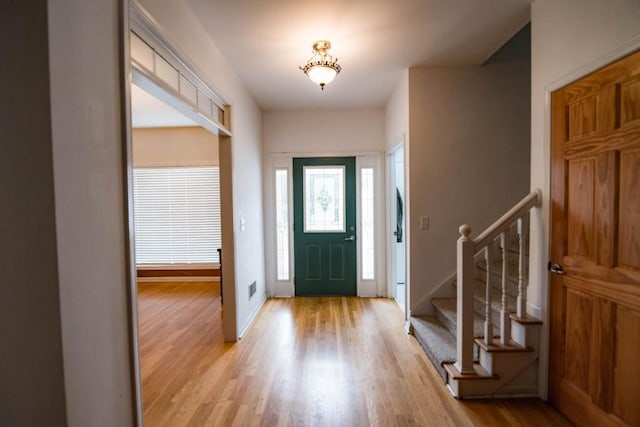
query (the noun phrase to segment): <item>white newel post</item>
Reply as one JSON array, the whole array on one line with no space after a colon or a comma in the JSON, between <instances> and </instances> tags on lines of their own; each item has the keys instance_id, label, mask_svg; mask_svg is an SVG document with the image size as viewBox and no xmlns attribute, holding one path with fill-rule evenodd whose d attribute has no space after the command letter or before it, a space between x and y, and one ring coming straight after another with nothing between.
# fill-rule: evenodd
<instances>
[{"instance_id":1,"label":"white newel post","mask_svg":"<svg viewBox=\"0 0 640 427\"><path fill-rule=\"evenodd\" d=\"M473 353L474 335L473 330L474 308L474 277L475 273L474 258L474 243L470 237L471 229L467 224L460 226L459 231L461 235L457 242L457 276L458 280L457 295L457 358L455 366L458 371L463 374L475 374L473 359Z\"/></svg>"}]
</instances>

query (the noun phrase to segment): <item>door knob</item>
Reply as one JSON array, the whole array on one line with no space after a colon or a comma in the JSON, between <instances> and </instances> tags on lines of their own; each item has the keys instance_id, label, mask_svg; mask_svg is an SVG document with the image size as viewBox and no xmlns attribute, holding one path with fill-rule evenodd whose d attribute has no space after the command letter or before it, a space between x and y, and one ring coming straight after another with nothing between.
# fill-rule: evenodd
<instances>
[{"instance_id":1,"label":"door knob","mask_svg":"<svg viewBox=\"0 0 640 427\"><path fill-rule=\"evenodd\" d=\"M347 241L354 241L355 239L355 235L351 235L351 236L345 238L344 240Z\"/></svg>"},{"instance_id":2,"label":"door knob","mask_svg":"<svg viewBox=\"0 0 640 427\"><path fill-rule=\"evenodd\" d=\"M563 268L560 264L548 262L548 271L552 272L552 273L561 275L565 275L566 273Z\"/></svg>"}]
</instances>

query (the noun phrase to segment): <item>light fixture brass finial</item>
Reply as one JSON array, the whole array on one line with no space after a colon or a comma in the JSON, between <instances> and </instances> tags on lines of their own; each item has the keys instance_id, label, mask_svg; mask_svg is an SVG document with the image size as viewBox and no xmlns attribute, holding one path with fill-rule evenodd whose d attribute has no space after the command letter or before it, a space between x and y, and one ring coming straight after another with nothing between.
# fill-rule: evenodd
<instances>
[{"instance_id":1,"label":"light fixture brass finial","mask_svg":"<svg viewBox=\"0 0 640 427\"><path fill-rule=\"evenodd\" d=\"M328 51L331 47L331 42L324 40L314 42L313 47L313 55L304 66L299 67L312 81L320 86L323 91L325 86L325 85L331 82L341 70L341 66L337 63L338 59L330 55Z\"/></svg>"}]
</instances>

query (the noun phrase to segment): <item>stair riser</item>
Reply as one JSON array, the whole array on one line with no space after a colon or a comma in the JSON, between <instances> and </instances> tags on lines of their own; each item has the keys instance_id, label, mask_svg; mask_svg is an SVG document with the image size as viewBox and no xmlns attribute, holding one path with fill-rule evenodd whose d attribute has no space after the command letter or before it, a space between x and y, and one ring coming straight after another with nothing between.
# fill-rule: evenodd
<instances>
[{"instance_id":1,"label":"stair riser","mask_svg":"<svg viewBox=\"0 0 640 427\"><path fill-rule=\"evenodd\" d=\"M467 400L474 399L501 398L521 398L538 397L537 384L537 380L533 379L527 381L523 384L518 383L514 385L509 385L502 387L498 384L491 383L491 380L481 381L477 380L469 381L451 380L447 385L454 397ZM530 373L527 372L527 378L535 378L536 372ZM534 369L532 366L528 371Z\"/></svg>"},{"instance_id":2,"label":"stair riser","mask_svg":"<svg viewBox=\"0 0 640 427\"><path fill-rule=\"evenodd\" d=\"M491 368L490 374L496 376L492 379L455 379L448 377L447 384L454 396L461 399L468 399L492 397L500 397L533 396L537 395L538 371L538 358L536 353L488 353L481 349L480 362L484 369Z\"/></svg>"},{"instance_id":3,"label":"stair riser","mask_svg":"<svg viewBox=\"0 0 640 427\"><path fill-rule=\"evenodd\" d=\"M434 306L435 315L438 320L454 337L457 337L457 329L456 322L451 320L441 312L437 306Z\"/></svg>"},{"instance_id":4,"label":"stair riser","mask_svg":"<svg viewBox=\"0 0 640 427\"><path fill-rule=\"evenodd\" d=\"M511 378L517 373L521 371L528 365L535 362L537 359L537 353L533 352L523 353L494 353L481 350L479 359L481 366L491 374L495 374L503 378Z\"/></svg>"},{"instance_id":5,"label":"stair riser","mask_svg":"<svg viewBox=\"0 0 640 427\"><path fill-rule=\"evenodd\" d=\"M487 397L492 395L496 387L496 380L489 379L487 380L473 380L469 381L461 380L453 380L449 379L448 386L454 396L460 399Z\"/></svg>"},{"instance_id":6,"label":"stair riser","mask_svg":"<svg viewBox=\"0 0 640 427\"><path fill-rule=\"evenodd\" d=\"M521 346L528 347L534 349L536 352L539 351L540 333L541 324L522 324L516 321L512 320L511 325L511 331L512 339Z\"/></svg>"}]
</instances>

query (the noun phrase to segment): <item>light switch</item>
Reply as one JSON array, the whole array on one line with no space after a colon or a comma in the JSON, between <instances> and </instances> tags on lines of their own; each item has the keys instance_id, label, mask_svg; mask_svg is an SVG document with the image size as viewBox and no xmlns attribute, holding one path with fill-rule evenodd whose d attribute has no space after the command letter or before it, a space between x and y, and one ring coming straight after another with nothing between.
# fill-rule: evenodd
<instances>
[{"instance_id":1,"label":"light switch","mask_svg":"<svg viewBox=\"0 0 640 427\"><path fill-rule=\"evenodd\" d=\"M240 227L241 231L245 231L246 229L246 221L244 217L241 217L240 222Z\"/></svg>"},{"instance_id":2,"label":"light switch","mask_svg":"<svg viewBox=\"0 0 640 427\"><path fill-rule=\"evenodd\" d=\"M420 229L423 230L428 230L430 227L430 217L426 216L422 216L421 218L420 216Z\"/></svg>"}]
</instances>

